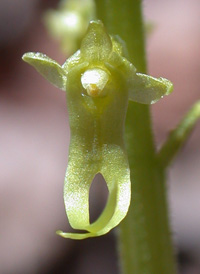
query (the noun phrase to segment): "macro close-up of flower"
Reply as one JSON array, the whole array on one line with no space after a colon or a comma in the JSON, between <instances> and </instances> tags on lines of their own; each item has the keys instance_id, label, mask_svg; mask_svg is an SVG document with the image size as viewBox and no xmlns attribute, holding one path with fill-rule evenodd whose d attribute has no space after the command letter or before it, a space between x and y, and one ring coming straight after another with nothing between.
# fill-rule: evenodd
<instances>
[{"instance_id":1,"label":"macro close-up of flower","mask_svg":"<svg viewBox=\"0 0 200 274\"><path fill-rule=\"evenodd\" d=\"M199 137L200 99L198 85L198 75L200 71L198 46L200 38L197 24L200 8L197 0L193 4L178 0L174 2L123 0L52 0L47 3L41 0L21 1L14 3L4 0L0 4L1 23L0 40L1 63L0 92L0 121L2 132L0 139L0 193L1 197L0 216L0 273L41 274L57 273L78 274L99 273L110 274L198 274L200 269L199 212L200 175L198 167L200 162Z\"/></svg>"}]
</instances>

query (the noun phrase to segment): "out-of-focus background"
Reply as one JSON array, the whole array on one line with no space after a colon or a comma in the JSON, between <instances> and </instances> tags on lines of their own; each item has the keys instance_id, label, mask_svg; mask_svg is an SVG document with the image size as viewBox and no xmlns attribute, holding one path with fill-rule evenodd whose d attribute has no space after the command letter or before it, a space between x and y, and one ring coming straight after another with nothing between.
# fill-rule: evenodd
<instances>
[{"instance_id":1,"label":"out-of-focus background","mask_svg":"<svg viewBox=\"0 0 200 274\"><path fill-rule=\"evenodd\" d=\"M64 274L88 274L93 273L118 274L115 236L115 230L103 237L81 241L65 240L55 234L56 229L70 230L64 210L63 197L63 180L67 163L69 135L68 117L64 92L55 88L47 82L29 66L21 61L22 54L28 51L39 51L45 53L62 64L66 58L59 50L59 45L49 37L42 21L42 14L46 9L56 7L59 1L53 0L46 1L42 0L0 0L0 7L0 274L49 274L53 273ZM152 111L155 134L158 146L162 143L169 132L180 120L183 115L200 96L199 80L200 76L200 1L174 0L163 1L155 0L145 0L144 6L145 21L153 23L154 29L147 41L147 51L150 75L157 77L162 76L171 80L174 84L174 93L153 106ZM169 170L168 179L168 185L172 228L179 266L179 273L184 274L200 274L200 124L199 122L190 138ZM93 191L99 195L92 195L93 215L97 214L102 207L101 203L105 198L105 186L100 186L101 178L97 178Z\"/></svg>"}]
</instances>

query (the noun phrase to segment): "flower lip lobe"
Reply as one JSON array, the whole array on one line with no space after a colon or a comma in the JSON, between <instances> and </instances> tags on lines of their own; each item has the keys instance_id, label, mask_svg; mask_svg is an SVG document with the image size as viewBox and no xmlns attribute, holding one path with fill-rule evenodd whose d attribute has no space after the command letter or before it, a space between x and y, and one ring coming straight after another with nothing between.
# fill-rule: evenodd
<instances>
[{"instance_id":1,"label":"flower lip lobe","mask_svg":"<svg viewBox=\"0 0 200 274\"><path fill-rule=\"evenodd\" d=\"M81 78L81 82L84 89L86 89L87 92L89 96L94 97L103 96L105 95L105 91L104 88L106 85L109 79L109 76L107 72L99 68L92 68L94 69L89 69L84 72Z\"/></svg>"}]
</instances>

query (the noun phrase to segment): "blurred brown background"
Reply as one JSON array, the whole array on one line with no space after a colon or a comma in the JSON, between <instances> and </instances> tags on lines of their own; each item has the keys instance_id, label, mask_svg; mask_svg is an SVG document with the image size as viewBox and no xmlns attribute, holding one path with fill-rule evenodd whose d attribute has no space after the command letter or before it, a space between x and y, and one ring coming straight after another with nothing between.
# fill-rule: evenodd
<instances>
[{"instance_id":1,"label":"blurred brown background","mask_svg":"<svg viewBox=\"0 0 200 274\"><path fill-rule=\"evenodd\" d=\"M118 274L118 269L114 231L101 238L78 241L65 240L54 234L57 229L70 230L66 218L62 196L63 188L63 180L67 163L67 158L69 139L69 130L66 105L64 92L55 88L47 82L29 66L21 61L21 56L28 51L39 51L45 53L62 64L66 58L60 52L58 44L49 37L42 22L42 14L46 8L55 7L59 1L30 0L1 0L0 5L0 274L30 274L34 273L85 274ZM170 129L174 127L189 108L200 96L199 80L200 76L200 1L174 0L167 1L147 0L144 3L144 13L147 22L152 22L155 28L147 41L147 50L150 74L155 77L162 76L171 80L174 84L174 93L152 107L155 134L158 147L165 138ZM200 274L200 123L198 123L188 142L179 154L169 172L169 195L173 235L179 261L179 270L181 274ZM104 188L97 183L102 180L98 177L93 191L99 193L92 201L95 216L101 207L101 200L105 198Z\"/></svg>"}]
</instances>

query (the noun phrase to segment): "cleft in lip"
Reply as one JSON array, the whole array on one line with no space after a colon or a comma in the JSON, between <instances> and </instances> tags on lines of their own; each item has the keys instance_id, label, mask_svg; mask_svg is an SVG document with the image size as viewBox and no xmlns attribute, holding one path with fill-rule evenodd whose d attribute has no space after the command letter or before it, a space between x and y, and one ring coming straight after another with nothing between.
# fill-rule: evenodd
<instances>
[{"instance_id":1,"label":"cleft in lip","mask_svg":"<svg viewBox=\"0 0 200 274\"><path fill-rule=\"evenodd\" d=\"M106 90L104 89L109 79L109 76L107 72L99 68L93 68L85 71L81 77L81 82L84 89L86 89L87 92L89 96L94 97L100 97L105 95L106 94Z\"/></svg>"}]
</instances>

